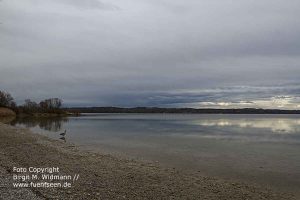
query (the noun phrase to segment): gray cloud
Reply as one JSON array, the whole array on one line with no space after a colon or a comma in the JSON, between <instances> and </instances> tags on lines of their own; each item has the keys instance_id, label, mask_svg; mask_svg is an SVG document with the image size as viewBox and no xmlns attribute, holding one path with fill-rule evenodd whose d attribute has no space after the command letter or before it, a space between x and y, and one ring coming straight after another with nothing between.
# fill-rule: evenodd
<instances>
[{"instance_id":1,"label":"gray cloud","mask_svg":"<svg viewBox=\"0 0 300 200\"><path fill-rule=\"evenodd\" d=\"M300 27L297 21L300 16L300 2L295 0L285 2L278 0L265 0L257 2L243 0L209 1L190 0L185 2L177 0L90 0L86 1L74 0L7 0L0 2L0 82L0 89L10 91L20 103L29 96L35 100L55 96L64 98L66 105L133 106L194 106L200 102L232 102L265 100L280 96L299 96L299 84L300 42L298 38L300 34Z\"/></svg>"},{"instance_id":2,"label":"gray cloud","mask_svg":"<svg viewBox=\"0 0 300 200\"><path fill-rule=\"evenodd\" d=\"M67 5L67 6L71 6L80 9L94 9L113 10L118 8L118 7L111 4L107 2L105 3L100 0L83 0L85 1L79 0L54 0L55 3L62 4L60 3Z\"/></svg>"}]
</instances>

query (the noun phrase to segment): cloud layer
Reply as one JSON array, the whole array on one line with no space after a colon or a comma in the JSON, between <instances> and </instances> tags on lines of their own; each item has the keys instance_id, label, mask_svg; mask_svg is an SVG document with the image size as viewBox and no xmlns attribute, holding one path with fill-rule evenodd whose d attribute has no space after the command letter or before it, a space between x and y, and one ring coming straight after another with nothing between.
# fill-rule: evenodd
<instances>
[{"instance_id":1,"label":"cloud layer","mask_svg":"<svg viewBox=\"0 0 300 200\"><path fill-rule=\"evenodd\" d=\"M298 21L300 14L300 2L296 0L285 2L277 0L265 0L256 2L243 0L208 1L198 0L181 1L177 0L112 0L108 1L92 0L2 0L0 4L0 89L10 91L20 103L27 98L38 100L49 97L59 97L64 99L66 105L124 106L153 106L220 107L256 107L297 109L299 104L300 90L300 39L300 27ZM283 95L285 100L279 101Z\"/></svg>"}]
</instances>

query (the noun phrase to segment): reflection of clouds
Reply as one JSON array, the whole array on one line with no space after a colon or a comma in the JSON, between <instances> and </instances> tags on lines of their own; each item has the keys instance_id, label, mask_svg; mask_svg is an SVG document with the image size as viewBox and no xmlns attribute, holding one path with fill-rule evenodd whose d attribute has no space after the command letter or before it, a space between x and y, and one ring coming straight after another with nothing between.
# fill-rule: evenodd
<instances>
[{"instance_id":1,"label":"reflection of clouds","mask_svg":"<svg viewBox=\"0 0 300 200\"><path fill-rule=\"evenodd\" d=\"M253 117L243 118L243 116L239 116L242 118L235 118L221 118L199 119L190 121L190 125L194 125L195 130L185 134L172 134L178 137L201 139L230 140L242 142L253 142L276 143L283 143L300 144L300 119L298 118L286 117L288 118L264 117Z\"/></svg>"},{"instance_id":2,"label":"reflection of clouds","mask_svg":"<svg viewBox=\"0 0 300 200\"><path fill-rule=\"evenodd\" d=\"M207 139L224 140L231 140L243 142L256 142L275 143L289 143L300 144L300 141L296 139L287 137L273 137L269 134L254 135L244 134L215 134L207 135L191 134L187 134L189 135L184 135L185 138L201 139L203 138ZM177 137L182 137L182 135L177 135Z\"/></svg>"},{"instance_id":3,"label":"reflection of clouds","mask_svg":"<svg viewBox=\"0 0 300 200\"><path fill-rule=\"evenodd\" d=\"M262 119L210 119L193 121L192 123L197 125L206 126L218 126L222 127L227 126L235 126L243 128L251 128L264 129L268 129L275 133L285 133L292 134L296 133L300 131L300 119L293 119L273 118L267 119L269 118L266 118Z\"/></svg>"}]
</instances>

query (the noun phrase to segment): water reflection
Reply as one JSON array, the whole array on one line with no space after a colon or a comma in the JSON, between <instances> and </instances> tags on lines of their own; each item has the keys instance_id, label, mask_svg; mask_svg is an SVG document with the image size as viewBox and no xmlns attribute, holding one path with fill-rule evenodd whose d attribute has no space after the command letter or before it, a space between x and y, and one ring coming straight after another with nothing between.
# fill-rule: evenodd
<instances>
[{"instance_id":1,"label":"water reflection","mask_svg":"<svg viewBox=\"0 0 300 200\"><path fill-rule=\"evenodd\" d=\"M38 117L40 118L34 117L19 117L10 122L11 125L18 126L23 126L27 128L33 128L38 127L41 129L53 132L57 132L61 130L63 126L64 123L68 122L68 118L62 117L48 117L50 118L44 117Z\"/></svg>"},{"instance_id":2,"label":"water reflection","mask_svg":"<svg viewBox=\"0 0 300 200\"><path fill-rule=\"evenodd\" d=\"M62 134L51 134L48 136L65 141L67 137L69 141L81 141L89 142L102 141L116 139L124 141L132 141L133 138L160 138L165 137L172 138L191 139L193 138L199 140L203 139L226 140L248 142L289 143L300 144L300 120L299 116L291 115L201 115L180 115L158 114L95 114L72 118L74 117L66 118L57 117L45 118L34 118L30 117L14 119L11 123L13 125L21 126L33 129L33 131L48 134L47 132L58 132ZM70 133L66 138L62 132L67 128Z\"/></svg>"},{"instance_id":3,"label":"water reflection","mask_svg":"<svg viewBox=\"0 0 300 200\"><path fill-rule=\"evenodd\" d=\"M66 143L67 142L65 137L63 136L63 137L58 138Z\"/></svg>"},{"instance_id":4,"label":"water reflection","mask_svg":"<svg viewBox=\"0 0 300 200\"><path fill-rule=\"evenodd\" d=\"M226 118L228 119L223 118L225 119L195 120L191 123L195 125L214 127L230 127L230 126L234 127L247 128L266 129L273 132L273 133L288 134L295 134L300 132L300 119L282 118L257 118L253 119L249 118L245 119L234 119Z\"/></svg>"},{"instance_id":5,"label":"water reflection","mask_svg":"<svg viewBox=\"0 0 300 200\"><path fill-rule=\"evenodd\" d=\"M14 116L9 116L7 117L0 117L0 122L7 124L11 123L14 119L15 120L16 117Z\"/></svg>"}]
</instances>

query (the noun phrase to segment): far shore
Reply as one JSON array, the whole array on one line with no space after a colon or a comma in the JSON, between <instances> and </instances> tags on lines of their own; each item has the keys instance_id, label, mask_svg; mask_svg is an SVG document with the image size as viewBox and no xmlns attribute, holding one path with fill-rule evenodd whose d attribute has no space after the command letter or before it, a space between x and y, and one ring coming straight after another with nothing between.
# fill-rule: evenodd
<instances>
[{"instance_id":1,"label":"far shore","mask_svg":"<svg viewBox=\"0 0 300 200\"><path fill-rule=\"evenodd\" d=\"M141 114L178 114L300 114L300 110L288 110L272 109L250 108L229 108L225 109L211 108L174 108L152 107L134 107L130 108L120 107L75 107L71 108L64 108L64 110L73 113L119 113L130 114L128 113L136 114L140 113Z\"/></svg>"},{"instance_id":2,"label":"far shore","mask_svg":"<svg viewBox=\"0 0 300 200\"><path fill-rule=\"evenodd\" d=\"M264 188L254 185L250 185L245 183L224 181L225 180L204 176L199 172L192 174L181 171L173 168L171 169L160 166L159 163L152 163L118 158L113 156L84 151L72 144L54 140L41 135L35 134L27 129L13 127L0 122L0 183L6 187L0 188L0 199L16 199L21 196L24 199L206 199L210 200L221 199L235 200L246 199L270 199L274 200L297 199L290 194L277 192L269 188ZM13 188L12 183L13 167L20 167L24 168L35 167L45 168L50 167L59 167L61 174L69 175L79 174L78 180L72 182L72 187L68 188L27 188L19 189Z\"/></svg>"}]
</instances>

